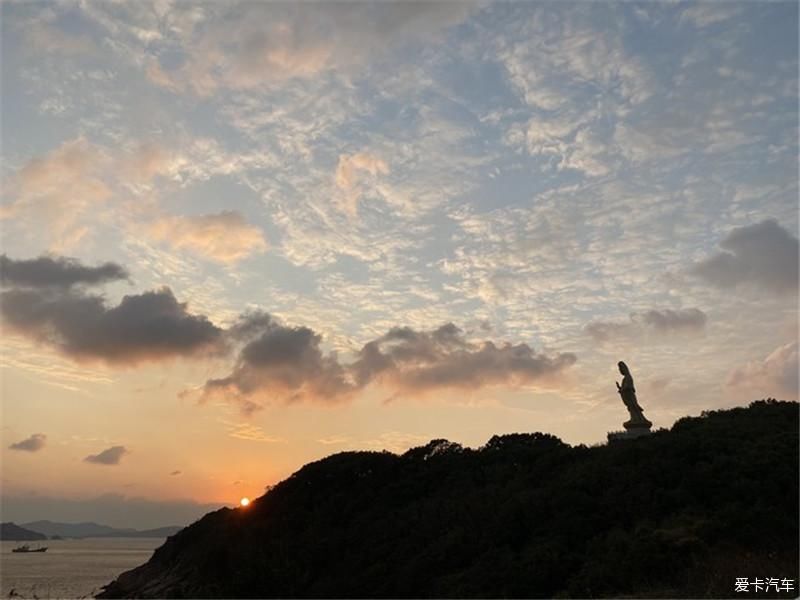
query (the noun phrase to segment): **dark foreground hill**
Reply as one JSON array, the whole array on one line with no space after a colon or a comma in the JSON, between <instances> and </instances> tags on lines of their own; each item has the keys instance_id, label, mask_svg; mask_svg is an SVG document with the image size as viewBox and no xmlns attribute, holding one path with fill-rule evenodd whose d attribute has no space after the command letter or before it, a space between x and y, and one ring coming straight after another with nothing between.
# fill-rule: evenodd
<instances>
[{"instance_id":1,"label":"dark foreground hill","mask_svg":"<svg viewBox=\"0 0 800 600\"><path fill-rule=\"evenodd\" d=\"M222 509L209 514L166 541L147 563L120 576L99 597L595 597L734 597L735 578L794 578L794 593L759 592L757 597L795 597L798 583L798 403L758 401L745 408L711 412L697 418L685 418L647 438L619 441L601 447L569 446L552 436L539 433L496 436L478 451L439 439L401 455L347 451L307 465L244 509Z\"/></svg>"}]
</instances>

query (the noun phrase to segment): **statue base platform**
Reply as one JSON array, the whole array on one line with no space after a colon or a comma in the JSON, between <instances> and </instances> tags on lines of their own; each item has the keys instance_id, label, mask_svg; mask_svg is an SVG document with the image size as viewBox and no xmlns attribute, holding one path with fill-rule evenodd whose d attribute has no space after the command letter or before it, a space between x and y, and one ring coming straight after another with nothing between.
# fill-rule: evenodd
<instances>
[{"instance_id":1,"label":"statue base platform","mask_svg":"<svg viewBox=\"0 0 800 600\"><path fill-rule=\"evenodd\" d=\"M623 423L623 427L627 430L638 429L647 429L649 430L652 426L652 422L643 417L640 419L634 420L632 419Z\"/></svg>"},{"instance_id":2,"label":"statue base platform","mask_svg":"<svg viewBox=\"0 0 800 600\"><path fill-rule=\"evenodd\" d=\"M651 431L650 429L652 425L629 426L625 423L626 430L624 431L608 432L607 437L608 441L624 439L633 439L650 435Z\"/></svg>"}]
</instances>

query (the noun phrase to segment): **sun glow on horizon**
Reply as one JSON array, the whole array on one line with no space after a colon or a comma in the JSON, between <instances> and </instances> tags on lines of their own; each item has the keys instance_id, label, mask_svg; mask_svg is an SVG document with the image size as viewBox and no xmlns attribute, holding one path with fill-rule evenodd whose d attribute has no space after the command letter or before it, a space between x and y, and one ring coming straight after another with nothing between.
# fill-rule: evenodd
<instances>
[{"instance_id":1,"label":"sun glow on horizon","mask_svg":"<svg viewBox=\"0 0 800 600\"><path fill-rule=\"evenodd\" d=\"M244 497L240 499L240 506L243 507L247 507L250 503L250 499L246 497Z\"/></svg>"}]
</instances>

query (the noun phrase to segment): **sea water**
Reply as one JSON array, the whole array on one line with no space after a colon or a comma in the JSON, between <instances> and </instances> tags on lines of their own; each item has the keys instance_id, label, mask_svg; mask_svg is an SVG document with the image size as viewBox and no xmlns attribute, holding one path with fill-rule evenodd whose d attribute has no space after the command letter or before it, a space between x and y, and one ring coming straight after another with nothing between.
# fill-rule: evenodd
<instances>
[{"instance_id":1,"label":"sea water","mask_svg":"<svg viewBox=\"0 0 800 600\"><path fill-rule=\"evenodd\" d=\"M0 559L0 598L49 599L61 598L65 599L88 598L99 592L102 586L112 581L121 573L144 563L151 557L154 550L165 542L164 538L84 538L86 539L48 540L28 542L2 541ZM39 545L49 547L45 553L12 553L12 549L25 543L36 549Z\"/></svg>"}]
</instances>

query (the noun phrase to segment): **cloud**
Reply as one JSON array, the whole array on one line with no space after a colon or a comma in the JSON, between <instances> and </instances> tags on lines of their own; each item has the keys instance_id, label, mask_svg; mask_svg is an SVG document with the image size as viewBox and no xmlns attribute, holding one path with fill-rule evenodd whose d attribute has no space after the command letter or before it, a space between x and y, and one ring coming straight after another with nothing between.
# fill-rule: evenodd
<instances>
[{"instance_id":1,"label":"cloud","mask_svg":"<svg viewBox=\"0 0 800 600\"><path fill-rule=\"evenodd\" d=\"M564 9L562 5L537 4L528 18L507 27L507 33L496 36L497 59L504 68L510 85L527 107L530 115L527 123L514 119L505 132L505 144L528 151L541 170L575 170L585 177L605 177L620 168L618 149L611 138L608 125L646 102L658 92L657 79L642 56L629 52L621 34L622 21L614 32L599 30L593 13L580 7ZM598 101L597 91L603 96L602 107Z\"/></svg>"},{"instance_id":2,"label":"cloud","mask_svg":"<svg viewBox=\"0 0 800 600\"><path fill-rule=\"evenodd\" d=\"M498 54L512 84L526 104L536 109L551 111L573 103L579 98L579 84L590 82L608 94L608 100L638 105L652 95L652 78L637 56L628 52L621 35L598 30L591 11L565 10L559 5L539 5L531 18L518 24L521 35L511 42L503 35L497 39Z\"/></svg>"},{"instance_id":3,"label":"cloud","mask_svg":"<svg viewBox=\"0 0 800 600\"><path fill-rule=\"evenodd\" d=\"M178 476L182 475L182 471L178 470L175 470L170 473L170 476Z\"/></svg>"},{"instance_id":4,"label":"cloud","mask_svg":"<svg viewBox=\"0 0 800 600\"><path fill-rule=\"evenodd\" d=\"M786 398L796 399L798 395L798 342L794 341L781 346L777 348L762 360L755 360L732 370L727 379L727 385L733 387L742 387L756 390L763 395L778 395Z\"/></svg>"},{"instance_id":5,"label":"cloud","mask_svg":"<svg viewBox=\"0 0 800 600\"><path fill-rule=\"evenodd\" d=\"M171 149L153 141L138 144L133 150L118 158L118 168L128 181L135 183L149 182L157 176L174 175L181 165L181 160L187 160Z\"/></svg>"},{"instance_id":6,"label":"cloud","mask_svg":"<svg viewBox=\"0 0 800 600\"><path fill-rule=\"evenodd\" d=\"M657 377L649 380L644 383L644 387L651 393L655 395L663 392L672 382L672 378L667 376L662 377Z\"/></svg>"},{"instance_id":7,"label":"cloud","mask_svg":"<svg viewBox=\"0 0 800 600\"><path fill-rule=\"evenodd\" d=\"M707 318L704 312L695 308L672 310L670 309L660 310L649 310L635 315L635 319L639 320L643 325L660 333L665 333L677 331L696 331L704 329Z\"/></svg>"},{"instance_id":8,"label":"cloud","mask_svg":"<svg viewBox=\"0 0 800 600\"><path fill-rule=\"evenodd\" d=\"M85 35L73 35L45 22L38 22L28 26L25 32L29 51L40 52L62 56L67 55L84 55L95 54L97 48L91 38Z\"/></svg>"},{"instance_id":9,"label":"cloud","mask_svg":"<svg viewBox=\"0 0 800 600\"><path fill-rule=\"evenodd\" d=\"M339 156L335 177L335 181L339 189L345 191L344 207L346 212L352 216L357 214L359 197L364 193L366 187L362 180L365 174L370 175L373 180L379 175L385 175L389 173L389 167L385 161L370 154L362 152L350 155L343 154Z\"/></svg>"},{"instance_id":10,"label":"cloud","mask_svg":"<svg viewBox=\"0 0 800 600\"><path fill-rule=\"evenodd\" d=\"M356 389L348 380L345 370L339 363L335 354L324 355L320 348L321 336L306 327L289 327L278 324L269 314L258 312L243 316L231 329L231 339L248 340L239 353L235 366L228 376L207 381L203 388L203 398L219 396L237 402L245 413L251 413L267 403L278 402L289 403L301 401L313 401L325 403L333 403L348 399Z\"/></svg>"},{"instance_id":11,"label":"cloud","mask_svg":"<svg viewBox=\"0 0 800 600\"><path fill-rule=\"evenodd\" d=\"M742 6L731 2L724 3L720 2L718 3L700 3L696 5L691 5L680 14L680 22L688 22L698 29L706 27L729 19L742 13Z\"/></svg>"},{"instance_id":12,"label":"cloud","mask_svg":"<svg viewBox=\"0 0 800 600\"><path fill-rule=\"evenodd\" d=\"M679 333L695 334L703 331L707 320L706 313L696 308L689 308L676 310L668 309L659 310L655 309L631 313L628 321L595 321L588 324L585 328L586 333L599 342L613 341L623 339L634 339L649 335L655 335L660 336Z\"/></svg>"},{"instance_id":13,"label":"cloud","mask_svg":"<svg viewBox=\"0 0 800 600\"><path fill-rule=\"evenodd\" d=\"M279 83L294 78L309 78L331 70L338 70L364 64L385 52L387 48L407 41L428 39L439 31L464 19L474 7L472 3L430 2L404 2L366 5L356 3L299 5L285 4L231 3L211 22L200 22L180 40L185 60L178 68L168 69L154 56L146 65L146 74L151 82L177 92L188 91L201 95L212 94L220 88L248 89L271 83Z\"/></svg>"},{"instance_id":14,"label":"cloud","mask_svg":"<svg viewBox=\"0 0 800 600\"><path fill-rule=\"evenodd\" d=\"M0 257L0 282L5 286L9 285L23 287L68 287L81 284L90 285L100 284L115 280L128 279L128 273L123 267L110 261L95 267L87 267L72 258L44 256L35 259L21 260L13 260L3 253Z\"/></svg>"},{"instance_id":15,"label":"cloud","mask_svg":"<svg viewBox=\"0 0 800 600\"><path fill-rule=\"evenodd\" d=\"M173 216L163 217L150 224L148 231L154 239L169 242L174 248L185 249L220 263L235 263L257 252L264 252L268 246L261 229L248 223L237 211L222 211L221 213L196 216Z\"/></svg>"},{"instance_id":16,"label":"cloud","mask_svg":"<svg viewBox=\"0 0 800 600\"><path fill-rule=\"evenodd\" d=\"M256 153L226 154L216 141L205 138L190 138L178 135L171 143L149 140L141 142L130 141L117 148L108 147L81 137L66 142L44 156L32 158L8 179L4 195L10 201L0 206L0 219L20 219L29 229L46 227L51 251L63 252L81 242L91 230L91 226L113 222L121 215L143 214L157 198L160 190L171 184L186 186L219 174L229 174L248 168L261 168L263 157ZM245 224L237 212L224 212L186 221L164 222L165 227L179 226L181 231L205 227L207 237L214 226L227 226L246 237L242 244L263 244L259 231ZM102 209L112 197L120 210L114 215ZM204 244L195 240L194 247L214 251L213 244L206 239ZM159 190L153 185L160 177Z\"/></svg>"},{"instance_id":17,"label":"cloud","mask_svg":"<svg viewBox=\"0 0 800 600\"><path fill-rule=\"evenodd\" d=\"M352 367L356 379L362 386L376 380L389 385L401 392L422 393L444 388L469 389L500 385L518 386L554 378L577 360L574 354L564 353L552 357L536 353L525 343L514 345L507 343L497 345L489 340L478 343L468 341L458 327L449 322L433 331L416 331L408 327L397 327L363 347Z\"/></svg>"},{"instance_id":18,"label":"cloud","mask_svg":"<svg viewBox=\"0 0 800 600\"><path fill-rule=\"evenodd\" d=\"M621 122L616 125L613 138L625 158L632 162L637 163L652 161L660 161L664 163L690 151L695 144L701 144L693 138L704 135L699 129L685 124L681 127L672 122L678 119L673 117L671 121L667 118L668 113L664 114L659 113L661 123L653 122L637 127ZM693 144L687 144L687 139L692 139ZM662 124L666 121L667 125Z\"/></svg>"},{"instance_id":19,"label":"cloud","mask_svg":"<svg viewBox=\"0 0 800 600\"><path fill-rule=\"evenodd\" d=\"M771 218L752 225L733 229L719 244L723 251L697 263L690 268L689 272L716 287L724 289L731 289L743 284L763 288L776 293L796 293L798 286L798 239Z\"/></svg>"},{"instance_id":20,"label":"cloud","mask_svg":"<svg viewBox=\"0 0 800 600\"><path fill-rule=\"evenodd\" d=\"M228 433L230 437L243 440L270 443L285 441L276 437L267 435L261 427L247 423L237 423L226 421L221 421L227 425Z\"/></svg>"},{"instance_id":21,"label":"cloud","mask_svg":"<svg viewBox=\"0 0 800 600\"><path fill-rule=\"evenodd\" d=\"M330 404L346 401L371 383L378 383L399 392L420 394L439 389L478 389L482 387L501 385L516 386L555 379L562 371L576 362L576 357L569 352L551 357L536 353L526 344L496 344L490 341L475 343L468 341L461 330L451 323L429 332L399 326L363 346L351 364L341 364L335 352L325 355L320 348L321 336L307 327L289 327L280 324L266 313L258 312L243 316L227 333L229 339L244 342L232 372L226 377L208 380L202 388L202 399L219 398L238 403L245 414L250 414L270 403L307 401Z\"/></svg>"},{"instance_id":22,"label":"cloud","mask_svg":"<svg viewBox=\"0 0 800 600\"><path fill-rule=\"evenodd\" d=\"M363 171L369 173L374 177L380 174L387 174L389 171L388 165L381 159L367 153L358 153L350 155L340 155L336 171L335 179L338 186L342 189L351 189L357 184L357 171Z\"/></svg>"},{"instance_id":23,"label":"cloud","mask_svg":"<svg viewBox=\"0 0 800 600\"><path fill-rule=\"evenodd\" d=\"M84 462L87 462L95 464L110 465L116 465L120 463L121 458L130 452L123 446L113 446L95 455L89 455L84 458Z\"/></svg>"},{"instance_id":24,"label":"cloud","mask_svg":"<svg viewBox=\"0 0 800 600\"><path fill-rule=\"evenodd\" d=\"M6 192L13 200L0 211L0 217L9 218L24 212L38 218L38 226L45 222L52 240L51 248L66 248L75 245L88 231L80 225L80 218L91 208L106 201L113 193L100 174L108 164L107 157L83 138L78 138L67 142L43 157L30 159L10 180Z\"/></svg>"},{"instance_id":25,"label":"cloud","mask_svg":"<svg viewBox=\"0 0 800 600\"><path fill-rule=\"evenodd\" d=\"M178 302L168 287L159 290L124 296L117 306L109 308L102 297L69 288L9 289L0 293L0 313L7 328L11 331L54 347L72 359L93 359L115 364L134 364L141 361L196 354L214 349L221 340L222 331L205 317L189 313L186 304ZM83 273L87 268L71 262L76 272Z\"/></svg>"},{"instance_id":26,"label":"cloud","mask_svg":"<svg viewBox=\"0 0 800 600\"><path fill-rule=\"evenodd\" d=\"M19 191L26 196L37 196L52 192L64 191L57 189L65 182L74 183L82 178L87 172L92 171L99 157L97 150L83 138L76 138L63 144L42 158L33 158L19 171L18 178L15 182ZM96 198L103 199L108 195L108 190L101 185L88 182L82 191L87 192L95 191L91 195Z\"/></svg>"},{"instance_id":27,"label":"cloud","mask_svg":"<svg viewBox=\"0 0 800 600\"><path fill-rule=\"evenodd\" d=\"M334 436L315 440L321 444L342 446L344 450L373 450L377 451L386 450L399 454L407 450L412 447L423 445L431 440L431 436L395 431L389 431L372 438L360 439L355 439L345 436Z\"/></svg>"},{"instance_id":28,"label":"cloud","mask_svg":"<svg viewBox=\"0 0 800 600\"><path fill-rule=\"evenodd\" d=\"M32 452L36 452L44 448L47 435L40 433L30 435L32 436L16 443L12 443L8 449Z\"/></svg>"}]
</instances>

